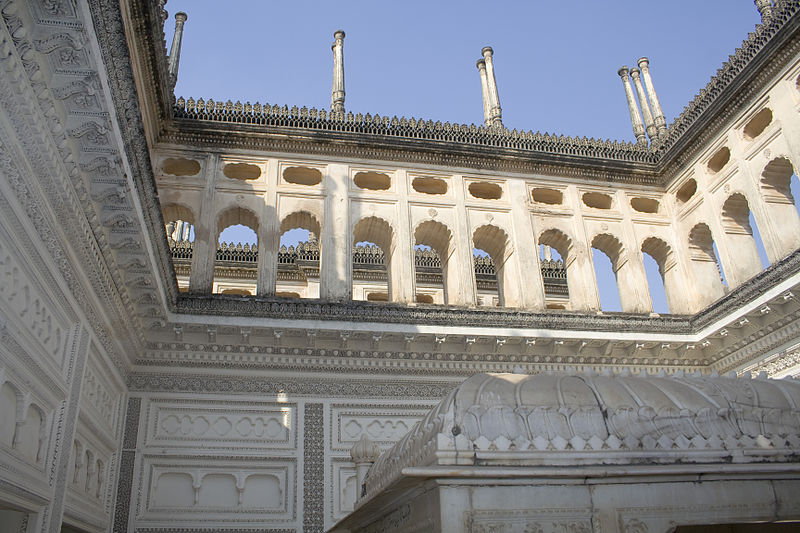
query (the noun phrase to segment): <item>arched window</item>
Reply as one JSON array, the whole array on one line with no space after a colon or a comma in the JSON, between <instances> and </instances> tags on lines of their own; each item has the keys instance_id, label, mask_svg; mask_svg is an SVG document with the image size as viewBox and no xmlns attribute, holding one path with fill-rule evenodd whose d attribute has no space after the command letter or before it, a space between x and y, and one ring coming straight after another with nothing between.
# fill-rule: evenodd
<instances>
[{"instance_id":1,"label":"arched window","mask_svg":"<svg viewBox=\"0 0 800 533\"><path fill-rule=\"evenodd\" d=\"M194 214L188 207L180 204L170 204L162 208L163 217L171 255L179 286L182 290L188 288L194 245Z\"/></svg>"},{"instance_id":2,"label":"arched window","mask_svg":"<svg viewBox=\"0 0 800 533\"><path fill-rule=\"evenodd\" d=\"M699 223L691 229L689 236L689 244L690 258L697 284L696 296L699 300L700 307L704 307L723 296L726 290L727 282L724 276L724 272L721 266L711 231L708 225L704 223Z\"/></svg>"},{"instance_id":3,"label":"arched window","mask_svg":"<svg viewBox=\"0 0 800 533\"><path fill-rule=\"evenodd\" d=\"M606 311L623 311L622 299L621 297L623 288L619 278L619 272L622 256L622 243L610 234L600 234L595 237L591 243L592 251L592 256L595 272L596 281L600 298L601 310Z\"/></svg>"},{"instance_id":4,"label":"arched window","mask_svg":"<svg viewBox=\"0 0 800 533\"><path fill-rule=\"evenodd\" d=\"M360 219L355 226L353 232L352 274L353 284L353 298L358 300L381 301L394 301L396 297L394 291L392 260L393 232L389 223L379 217L371 216Z\"/></svg>"},{"instance_id":5,"label":"arched window","mask_svg":"<svg viewBox=\"0 0 800 533\"><path fill-rule=\"evenodd\" d=\"M293 298L297 297L314 298L319 298L320 247L318 238L321 231L321 224L315 216L307 211L297 211L288 215L281 221L280 230L280 246L278 254L276 295Z\"/></svg>"},{"instance_id":6,"label":"arched window","mask_svg":"<svg viewBox=\"0 0 800 533\"><path fill-rule=\"evenodd\" d=\"M233 207L222 212L218 218L217 248L215 258L213 293L224 293L231 289L246 290L251 295L256 293L258 241L257 235L259 222L254 212L242 207Z\"/></svg>"},{"instance_id":7,"label":"arched window","mask_svg":"<svg viewBox=\"0 0 800 533\"><path fill-rule=\"evenodd\" d=\"M675 305L679 296L678 292L676 264L674 260L672 250L666 242L656 237L651 237L644 240L641 247L650 296L654 312L661 313L668 313L674 309L679 309L681 305Z\"/></svg>"},{"instance_id":8,"label":"arched window","mask_svg":"<svg viewBox=\"0 0 800 533\"><path fill-rule=\"evenodd\" d=\"M773 227L780 257L784 257L800 247L800 196L800 184L791 164L788 159L782 157L774 159L767 164L761 175L761 190L771 218L774 222Z\"/></svg>"},{"instance_id":9,"label":"arched window","mask_svg":"<svg viewBox=\"0 0 800 533\"><path fill-rule=\"evenodd\" d=\"M574 268L570 268L573 262L571 255L572 241L565 233L556 229L548 229L541 233L538 240L543 283L545 295L548 302L548 307L554 308L562 302L558 301L565 298L570 302L570 309L577 309L581 306L577 301L573 301L574 291L573 286L578 288L579 284L574 275ZM572 279L574 285L570 285L570 276Z\"/></svg>"},{"instance_id":10,"label":"arched window","mask_svg":"<svg viewBox=\"0 0 800 533\"><path fill-rule=\"evenodd\" d=\"M442 298L440 302L451 304L456 303L458 289L458 272L456 266L449 264L454 251L451 232L444 224L436 221L429 220L421 223L414 230L415 248L415 275L418 286L422 286L431 291L442 292ZM438 276L439 281L435 281Z\"/></svg>"},{"instance_id":11,"label":"arched window","mask_svg":"<svg viewBox=\"0 0 800 533\"><path fill-rule=\"evenodd\" d=\"M504 266L510 254L510 246L509 239L505 231L495 225L485 225L477 228L473 234L473 239L475 263L475 273L478 297L484 305L497 305L502 306L506 305L507 278ZM493 275L496 283L496 297L491 287L491 279Z\"/></svg>"},{"instance_id":12,"label":"arched window","mask_svg":"<svg viewBox=\"0 0 800 533\"><path fill-rule=\"evenodd\" d=\"M746 197L740 193L734 193L729 196L722 207L722 224L725 235L725 245L731 253L731 261L736 273L735 279L740 283L761 271L768 263L765 256L762 242L750 210Z\"/></svg>"}]
</instances>

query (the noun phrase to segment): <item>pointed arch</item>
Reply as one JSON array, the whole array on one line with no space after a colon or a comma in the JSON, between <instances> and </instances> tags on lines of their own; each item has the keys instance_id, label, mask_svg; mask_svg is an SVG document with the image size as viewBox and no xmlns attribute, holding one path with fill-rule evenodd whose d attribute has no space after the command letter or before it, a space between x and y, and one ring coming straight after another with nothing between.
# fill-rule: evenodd
<instances>
[{"instance_id":1,"label":"pointed arch","mask_svg":"<svg viewBox=\"0 0 800 533\"><path fill-rule=\"evenodd\" d=\"M324 267L321 263L321 244L319 238L321 234L322 225L319 218L311 212L306 210L299 210L287 214L280 222L279 229L276 239L277 252L274 259L276 272L274 281L275 289L275 295L283 297L298 297L315 298L319 297L319 286L309 282L306 276L311 271L317 277ZM301 231L294 230L304 230L308 232L307 236Z\"/></svg>"},{"instance_id":2,"label":"pointed arch","mask_svg":"<svg viewBox=\"0 0 800 533\"><path fill-rule=\"evenodd\" d=\"M452 232L445 224L432 220L427 220L419 223L414 230L414 242L415 246L423 245L428 247L432 250L422 253L423 257L427 257L431 252L437 256L441 270L442 282L442 287L444 294L444 303L449 304L458 303L458 294L460 290L460 284L458 278L458 269L449 263L454 251ZM415 259L415 270L418 262ZM420 250L415 255L420 255ZM431 264L436 262L427 261Z\"/></svg>"},{"instance_id":3,"label":"pointed arch","mask_svg":"<svg viewBox=\"0 0 800 533\"><path fill-rule=\"evenodd\" d=\"M621 270L625 264L623 250L623 246L620 240L613 235L608 233L603 233L595 235L591 242L591 248L603 253L611 262L611 269L615 278L616 286L616 294L622 311L627 311L625 299L625 293L626 287L621 275ZM606 285L599 269L601 265L597 264L598 259L593 258L597 287L606 286ZM612 302L601 299L601 309L606 310L613 306Z\"/></svg>"},{"instance_id":4,"label":"pointed arch","mask_svg":"<svg viewBox=\"0 0 800 533\"><path fill-rule=\"evenodd\" d=\"M216 248L213 287L213 292L218 293L231 289L237 289L246 290L250 295L256 292L255 281L258 276L258 251L259 217L250 209L240 206L234 206L223 210L217 215L216 236L213 242ZM246 242L222 242L224 231L233 226L241 226L251 229L252 233L244 237ZM235 280L224 281L225 275L231 268L237 271Z\"/></svg>"},{"instance_id":5,"label":"pointed arch","mask_svg":"<svg viewBox=\"0 0 800 533\"><path fill-rule=\"evenodd\" d=\"M353 282L355 282L355 259L363 257L366 263L379 265L380 270L386 271L386 300L391 301L398 301L397 288L399 284L397 278L397 265L393 263L394 232L390 223L382 218L373 215L362 218L353 227L353 245L364 242L373 243L376 247L360 247L354 249L353 257ZM372 294L372 301L380 301L382 294L376 292ZM369 299L368 293L363 299Z\"/></svg>"},{"instance_id":6,"label":"pointed arch","mask_svg":"<svg viewBox=\"0 0 800 533\"><path fill-rule=\"evenodd\" d=\"M573 241L567 234L560 230L556 229L548 229L540 233L537 241L537 245L549 246L557 252L566 271L567 281L567 291L571 309L581 309L581 301L579 295L581 283L580 278L575 261L576 257L573 248Z\"/></svg>"},{"instance_id":7,"label":"pointed arch","mask_svg":"<svg viewBox=\"0 0 800 533\"><path fill-rule=\"evenodd\" d=\"M660 238L653 236L647 238L642 242L641 251L651 257L656 263L663 286L664 297L668 307L668 312L674 312L683 308L680 303L680 292L679 281L673 251L669 244ZM654 286L649 286L651 296L651 300L656 301L659 294L653 294L657 290Z\"/></svg>"},{"instance_id":8,"label":"pointed arch","mask_svg":"<svg viewBox=\"0 0 800 533\"><path fill-rule=\"evenodd\" d=\"M767 205L773 225L772 232L778 248L778 256L784 257L800 247L800 216L792 190L792 179L797 180L793 166L787 157L776 157L767 164L762 172L760 181L762 197Z\"/></svg>"},{"instance_id":9,"label":"pointed arch","mask_svg":"<svg viewBox=\"0 0 800 533\"><path fill-rule=\"evenodd\" d=\"M763 268L754 231L754 223L746 196L740 192L733 192L723 204L721 220L725 238L726 250L730 257L730 263L734 269L733 276L735 282L739 284L760 272Z\"/></svg>"},{"instance_id":10,"label":"pointed arch","mask_svg":"<svg viewBox=\"0 0 800 533\"><path fill-rule=\"evenodd\" d=\"M695 225L689 232L689 248L690 260L697 284L696 286L699 290L695 291L701 301L702 307L709 305L725 294L724 272L715 251L715 245L712 233L708 225L702 222Z\"/></svg>"},{"instance_id":11,"label":"pointed arch","mask_svg":"<svg viewBox=\"0 0 800 533\"><path fill-rule=\"evenodd\" d=\"M509 238L506 232L498 226L491 224L486 224L475 229L473 233L473 244L475 248L485 251L491 259L492 264L497 281L498 303L501 306L505 306L509 289L514 280L509 279L508 271L505 267L506 262L512 253L512 249Z\"/></svg>"}]
</instances>

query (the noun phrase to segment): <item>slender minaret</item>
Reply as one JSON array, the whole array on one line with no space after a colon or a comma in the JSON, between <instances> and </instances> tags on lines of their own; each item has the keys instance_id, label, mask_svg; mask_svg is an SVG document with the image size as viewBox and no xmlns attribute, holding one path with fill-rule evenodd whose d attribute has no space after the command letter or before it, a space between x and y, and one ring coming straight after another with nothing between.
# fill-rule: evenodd
<instances>
[{"instance_id":1,"label":"slender minaret","mask_svg":"<svg viewBox=\"0 0 800 533\"><path fill-rule=\"evenodd\" d=\"M635 67L629 70L638 98L639 105L643 116L647 134L651 141L655 140L657 135L657 131L644 88L643 88L640 76L640 70Z\"/></svg>"},{"instance_id":2,"label":"slender minaret","mask_svg":"<svg viewBox=\"0 0 800 533\"><path fill-rule=\"evenodd\" d=\"M490 125L498 128L502 128L502 112L499 100L493 64L493 49L487 45L481 51L484 58L490 105Z\"/></svg>"},{"instance_id":3,"label":"slender minaret","mask_svg":"<svg viewBox=\"0 0 800 533\"><path fill-rule=\"evenodd\" d=\"M772 18L773 12L773 6L771 0L754 0L754 2L761 15L762 20L762 24L768 24Z\"/></svg>"},{"instance_id":4,"label":"slender minaret","mask_svg":"<svg viewBox=\"0 0 800 533\"><path fill-rule=\"evenodd\" d=\"M477 61L476 65L478 69L481 80L484 117L484 123L487 128L491 125L490 119L491 113L491 105L489 93L485 60L481 59Z\"/></svg>"},{"instance_id":5,"label":"slender minaret","mask_svg":"<svg viewBox=\"0 0 800 533\"><path fill-rule=\"evenodd\" d=\"M644 146L648 145L644 126L635 101L635 97L630 82L628 74L629 70L627 66L623 66L617 71L622 81L625 91L634 133L637 140L637 144Z\"/></svg>"},{"instance_id":6,"label":"slender minaret","mask_svg":"<svg viewBox=\"0 0 800 533\"><path fill-rule=\"evenodd\" d=\"M345 93L344 65L343 56L343 43L346 33L342 30L337 30L334 34L335 41L332 46L334 60L332 93L331 98L331 109L332 113L345 113Z\"/></svg>"},{"instance_id":7,"label":"slender minaret","mask_svg":"<svg viewBox=\"0 0 800 533\"><path fill-rule=\"evenodd\" d=\"M656 93L650 73L649 68L649 61L647 57L643 57L638 60L638 65L641 70L641 72L649 101L652 108L653 119L657 130L657 136L659 140L663 140L667 134L666 120Z\"/></svg>"},{"instance_id":8,"label":"slender minaret","mask_svg":"<svg viewBox=\"0 0 800 533\"><path fill-rule=\"evenodd\" d=\"M177 12L175 15L175 30L168 59L168 70L173 87L177 80L178 66L179 68L180 53L184 24L188 18L186 13L182 12Z\"/></svg>"}]
</instances>

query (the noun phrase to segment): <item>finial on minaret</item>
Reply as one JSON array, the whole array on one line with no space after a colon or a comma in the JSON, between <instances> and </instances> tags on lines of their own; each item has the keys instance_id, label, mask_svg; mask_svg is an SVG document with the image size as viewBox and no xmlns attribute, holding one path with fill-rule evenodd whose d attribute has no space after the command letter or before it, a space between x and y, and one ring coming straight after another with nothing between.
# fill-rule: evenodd
<instances>
[{"instance_id":1,"label":"finial on minaret","mask_svg":"<svg viewBox=\"0 0 800 533\"><path fill-rule=\"evenodd\" d=\"M754 2L761 15L763 25L769 23L772 17L774 8L771 0L754 0Z\"/></svg>"},{"instance_id":2,"label":"finial on minaret","mask_svg":"<svg viewBox=\"0 0 800 533\"><path fill-rule=\"evenodd\" d=\"M484 62L486 70L486 75L490 105L489 122L492 127L503 128L502 121L502 112L500 104L493 64L493 49L487 45L481 52L484 58Z\"/></svg>"},{"instance_id":3,"label":"finial on minaret","mask_svg":"<svg viewBox=\"0 0 800 533\"><path fill-rule=\"evenodd\" d=\"M173 87L176 83L180 57L180 53L184 24L188 18L187 14L183 12L177 12L175 15L175 30L168 59L168 70Z\"/></svg>"},{"instance_id":4,"label":"finial on minaret","mask_svg":"<svg viewBox=\"0 0 800 533\"><path fill-rule=\"evenodd\" d=\"M343 50L343 43L346 33L342 30L337 30L334 34L335 40L332 46L334 59L333 80L331 106L332 113L345 113L345 84L344 73Z\"/></svg>"},{"instance_id":5,"label":"finial on minaret","mask_svg":"<svg viewBox=\"0 0 800 533\"><path fill-rule=\"evenodd\" d=\"M622 81L625 91L634 133L636 137L638 145L647 146L647 140L644 125L638 110L628 74L629 70L627 66L623 66L617 71Z\"/></svg>"},{"instance_id":6,"label":"finial on minaret","mask_svg":"<svg viewBox=\"0 0 800 533\"><path fill-rule=\"evenodd\" d=\"M635 67L630 70L630 76L633 80L634 87L635 87L640 109L644 120L646 132L651 141L656 141L657 131L644 88L643 88L639 69Z\"/></svg>"},{"instance_id":7,"label":"finial on minaret","mask_svg":"<svg viewBox=\"0 0 800 533\"><path fill-rule=\"evenodd\" d=\"M492 105L490 101L485 60L480 58L476 63L481 80L482 93L484 117L484 123L487 128L491 125L490 118Z\"/></svg>"},{"instance_id":8,"label":"finial on minaret","mask_svg":"<svg viewBox=\"0 0 800 533\"><path fill-rule=\"evenodd\" d=\"M647 91L647 95L652 109L653 118L657 131L657 136L659 140L664 140L667 134L667 130L665 117L655 90L649 69L649 61L647 57L643 57L638 60L638 65L641 70L643 81Z\"/></svg>"}]
</instances>

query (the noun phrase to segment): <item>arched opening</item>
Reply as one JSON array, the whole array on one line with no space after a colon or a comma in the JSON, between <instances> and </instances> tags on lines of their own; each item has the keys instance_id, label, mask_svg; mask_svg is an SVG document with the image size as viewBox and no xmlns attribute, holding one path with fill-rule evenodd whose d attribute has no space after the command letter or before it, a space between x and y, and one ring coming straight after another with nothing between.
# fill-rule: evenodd
<instances>
[{"instance_id":1,"label":"arched opening","mask_svg":"<svg viewBox=\"0 0 800 533\"><path fill-rule=\"evenodd\" d=\"M696 279L698 290L694 291L700 301L701 307L706 306L724 295L727 285L710 228L706 223L699 223L691 229L689 236L689 245L690 259Z\"/></svg>"},{"instance_id":2,"label":"arched opening","mask_svg":"<svg viewBox=\"0 0 800 533\"><path fill-rule=\"evenodd\" d=\"M45 414L37 405L31 404L28 408L24 424L20 428L19 442L18 449L32 462L39 462L42 458L40 455L42 447L44 443L45 423Z\"/></svg>"},{"instance_id":3,"label":"arched opening","mask_svg":"<svg viewBox=\"0 0 800 533\"><path fill-rule=\"evenodd\" d=\"M386 293L388 301L395 301L395 285L392 273L393 230L388 222L375 216L369 216L358 221L354 227L353 234L352 272L353 294L353 299L360 300L368 300L373 293L372 301L376 301L377 294Z\"/></svg>"},{"instance_id":4,"label":"arched opening","mask_svg":"<svg viewBox=\"0 0 800 533\"><path fill-rule=\"evenodd\" d=\"M670 313L671 310L680 307L675 305L675 301L678 297L677 281L676 263L674 259L672 250L666 242L656 237L651 237L644 240L641 247L643 254L643 260L653 311L661 314Z\"/></svg>"},{"instance_id":5,"label":"arched opening","mask_svg":"<svg viewBox=\"0 0 800 533\"><path fill-rule=\"evenodd\" d=\"M505 264L511 253L510 244L507 234L499 227L492 225L485 225L476 229L473 235L476 287L480 305L490 305L505 306L509 281L505 271ZM491 286L494 280L494 287Z\"/></svg>"},{"instance_id":6,"label":"arched opening","mask_svg":"<svg viewBox=\"0 0 800 533\"><path fill-rule=\"evenodd\" d=\"M593 239L591 245L596 281L600 298L601 310L606 311L619 311L623 310L621 294L626 287L622 287L619 271L622 265L622 252L623 248L621 242L612 235L608 234L599 234Z\"/></svg>"},{"instance_id":7,"label":"arched opening","mask_svg":"<svg viewBox=\"0 0 800 533\"><path fill-rule=\"evenodd\" d=\"M732 253L731 261L736 271L735 279L740 283L756 274L769 264L763 251L763 245L754 220L752 216L746 197L740 193L734 193L728 197L722 207L722 225L726 240L725 244Z\"/></svg>"},{"instance_id":8,"label":"arched opening","mask_svg":"<svg viewBox=\"0 0 800 533\"><path fill-rule=\"evenodd\" d=\"M550 229L541 233L538 240L541 269L545 295L548 309L560 309L565 307L561 300L571 301L571 308L576 309L580 307L577 302L573 302L573 287L570 283L570 277L575 288L579 285L569 267L572 261L571 253L572 241L567 235L557 229Z\"/></svg>"},{"instance_id":9,"label":"arched opening","mask_svg":"<svg viewBox=\"0 0 800 533\"><path fill-rule=\"evenodd\" d=\"M773 222L773 232L777 243L779 256L783 257L800 247L800 184L791 164L788 159L781 157L768 162L761 175L761 189L763 197Z\"/></svg>"},{"instance_id":10,"label":"arched opening","mask_svg":"<svg viewBox=\"0 0 800 533\"><path fill-rule=\"evenodd\" d=\"M180 204L170 204L162 208L162 212L171 256L179 287L184 289L188 287L195 238L194 227L194 214L188 207Z\"/></svg>"},{"instance_id":11,"label":"arched opening","mask_svg":"<svg viewBox=\"0 0 800 533\"><path fill-rule=\"evenodd\" d=\"M452 235L448 227L439 222L430 220L419 224L414 231L415 245L415 275L418 288L424 288L428 290L443 291L443 303L454 304L458 289L456 265L450 265L450 259L454 251L452 244ZM419 294L416 301L419 301Z\"/></svg>"},{"instance_id":12,"label":"arched opening","mask_svg":"<svg viewBox=\"0 0 800 533\"><path fill-rule=\"evenodd\" d=\"M315 216L306 211L298 211L288 215L281 221L280 230L280 245L278 253L277 264L276 296L287 295L292 298L296 297L319 298L320 247L318 237L321 231L321 224Z\"/></svg>"},{"instance_id":13,"label":"arched opening","mask_svg":"<svg viewBox=\"0 0 800 533\"><path fill-rule=\"evenodd\" d=\"M241 291L248 291L251 295L256 293L258 246L258 239L257 235L259 221L254 212L242 207L233 207L226 210L219 215L217 223L218 230L212 293L222 293L231 289L237 289Z\"/></svg>"}]
</instances>

